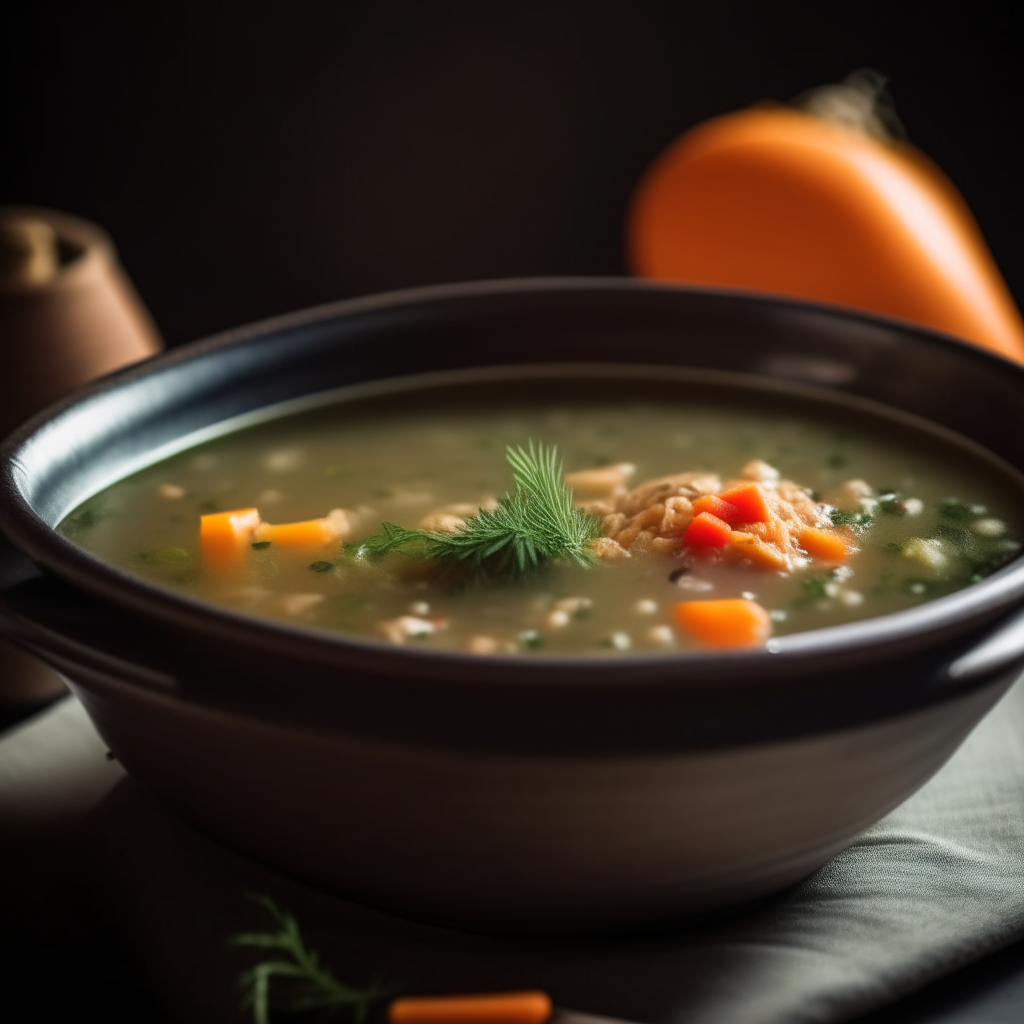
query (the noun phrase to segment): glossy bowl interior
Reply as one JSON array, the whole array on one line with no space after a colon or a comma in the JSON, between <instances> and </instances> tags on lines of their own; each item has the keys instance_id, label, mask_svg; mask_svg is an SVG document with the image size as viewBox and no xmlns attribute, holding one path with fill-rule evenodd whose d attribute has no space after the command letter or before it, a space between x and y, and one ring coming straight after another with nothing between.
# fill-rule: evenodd
<instances>
[{"instance_id":1,"label":"glossy bowl interior","mask_svg":"<svg viewBox=\"0 0 1024 1024\"><path fill-rule=\"evenodd\" d=\"M977 349L895 323L792 302L617 281L547 281L432 289L327 307L233 332L115 375L40 416L7 443L0 468L0 524L17 549L4 550L0 627L65 672L119 759L190 819L233 846L334 890L416 913L491 926L545 929L633 923L715 907L777 889L808 873L933 773L1018 673L1024 658L1024 628L1015 617L1024 598L1024 563L1020 558L979 585L896 615L783 638L764 651L636 656L628 659L492 658L398 648L256 619L174 594L104 564L53 532L57 521L89 495L138 468L226 429L309 402L309 396L425 373L478 372L511 365L554 374L567 364L602 364L602 373L661 367L748 374L926 418L990 450L1017 473L1024 469L1024 370Z\"/></svg>"}]
</instances>

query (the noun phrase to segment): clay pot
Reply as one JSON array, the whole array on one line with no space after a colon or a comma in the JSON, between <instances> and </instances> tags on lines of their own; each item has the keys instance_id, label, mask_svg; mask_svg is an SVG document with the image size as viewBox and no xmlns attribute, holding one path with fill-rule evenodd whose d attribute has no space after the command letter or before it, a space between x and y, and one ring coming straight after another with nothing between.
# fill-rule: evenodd
<instances>
[{"instance_id":1,"label":"clay pot","mask_svg":"<svg viewBox=\"0 0 1024 1024\"><path fill-rule=\"evenodd\" d=\"M110 238L95 225L68 215L42 209L11 207L0 210L0 337L5 367L0 379L0 437L7 434L31 414L90 380L126 364L154 354L162 348L157 330L120 265Z\"/></svg>"},{"instance_id":2,"label":"clay pot","mask_svg":"<svg viewBox=\"0 0 1024 1024\"><path fill-rule=\"evenodd\" d=\"M119 263L111 240L98 226L64 213L28 207L0 208L0 349L4 366L0 378L0 438L37 411L94 378L160 351L159 333ZM61 692L64 683L51 669L0 641L0 702L32 703Z\"/></svg>"}]
</instances>

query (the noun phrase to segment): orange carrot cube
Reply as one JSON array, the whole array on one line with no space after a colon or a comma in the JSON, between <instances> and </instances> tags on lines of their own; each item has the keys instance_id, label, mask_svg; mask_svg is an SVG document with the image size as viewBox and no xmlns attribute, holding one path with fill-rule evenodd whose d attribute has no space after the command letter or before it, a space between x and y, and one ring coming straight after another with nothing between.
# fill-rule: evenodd
<instances>
[{"instance_id":1,"label":"orange carrot cube","mask_svg":"<svg viewBox=\"0 0 1024 1024\"><path fill-rule=\"evenodd\" d=\"M741 485L719 495L718 498L736 507L739 515L738 522L766 522L772 514L768 505L761 487L755 483Z\"/></svg>"},{"instance_id":2,"label":"orange carrot cube","mask_svg":"<svg viewBox=\"0 0 1024 1024\"><path fill-rule=\"evenodd\" d=\"M840 534L831 531L809 527L802 530L799 536L800 545L814 558L825 562L836 563L843 563L851 553L853 547Z\"/></svg>"},{"instance_id":3,"label":"orange carrot cube","mask_svg":"<svg viewBox=\"0 0 1024 1024\"><path fill-rule=\"evenodd\" d=\"M758 646L767 640L771 632L771 620L767 611L754 601L743 599L720 599L700 601L686 601L675 604L671 610L677 627L704 646L711 648L737 648Z\"/></svg>"},{"instance_id":4,"label":"orange carrot cube","mask_svg":"<svg viewBox=\"0 0 1024 1024\"><path fill-rule=\"evenodd\" d=\"M709 512L702 512L695 516L684 534L683 540L686 545L693 547L709 547L722 548L729 542L731 535L731 530L728 524Z\"/></svg>"},{"instance_id":5,"label":"orange carrot cube","mask_svg":"<svg viewBox=\"0 0 1024 1024\"><path fill-rule=\"evenodd\" d=\"M253 532L260 525L260 517L257 508L248 508L200 516L200 547L204 564L215 571L229 570L241 564L250 545Z\"/></svg>"}]
</instances>

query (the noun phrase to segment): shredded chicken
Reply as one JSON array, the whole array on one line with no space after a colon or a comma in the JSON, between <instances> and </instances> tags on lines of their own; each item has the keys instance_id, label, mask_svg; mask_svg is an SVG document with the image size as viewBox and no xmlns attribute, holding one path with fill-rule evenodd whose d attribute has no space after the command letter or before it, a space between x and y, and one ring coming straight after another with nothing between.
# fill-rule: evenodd
<instances>
[{"instance_id":1,"label":"shredded chicken","mask_svg":"<svg viewBox=\"0 0 1024 1024\"><path fill-rule=\"evenodd\" d=\"M782 478L778 470L762 460L754 460L743 467L740 479L723 482L717 475L705 472L684 472L641 482L635 487L601 503L601 536L592 546L601 559L617 559L644 552L672 553L682 547L684 536L694 517L693 501L704 495L717 495L739 485L757 483L771 514L766 522L734 523L729 542L721 552L727 560L747 563L765 570L785 572L806 564L807 558L800 545L800 535L807 527L830 527L828 502L818 502L798 483ZM870 489L861 481L847 481L834 495L847 503L870 500ZM596 502L579 502L580 506L590 511Z\"/></svg>"},{"instance_id":2,"label":"shredded chicken","mask_svg":"<svg viewBox=\"0 0 1024 1024\"><path fill-rule=\"evenodd\" d=\"M566 474L565 481L577 497L606 497L619 495L625 491L625 483L635 471L635 465L628 463L619 464Z\"/></svg>"}]
</instances>

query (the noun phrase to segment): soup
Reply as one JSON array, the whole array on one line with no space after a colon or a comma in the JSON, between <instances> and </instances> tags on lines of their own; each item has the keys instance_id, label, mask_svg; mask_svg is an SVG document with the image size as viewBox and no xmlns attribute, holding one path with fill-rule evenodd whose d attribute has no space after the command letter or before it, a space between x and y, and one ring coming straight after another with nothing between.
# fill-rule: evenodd
<instances>
[{"instance_id":1,"label":"soup","mask_svg":"<svg viewBox=\"0 0 1024 1024\"><path fill-rule=\"evenodd\" d=\"M235 430L146 468L93 496L64 519L59 532L110 563L183 594L244 612L389 643L489 654L622 656L629 653L756 645L774 636L895 612L977 582L1020 552L1024 487L1015 472L973 446L910 419L813 394L667 370L661 380L547 378L463 383L341 396L336 401ZM549 500L569 503L558 515L579 532L577 549L516 564L519 540L496 549L513 516L543 500L524 491L542 453L565 464Z\"/></svg>"}]
</instances>

